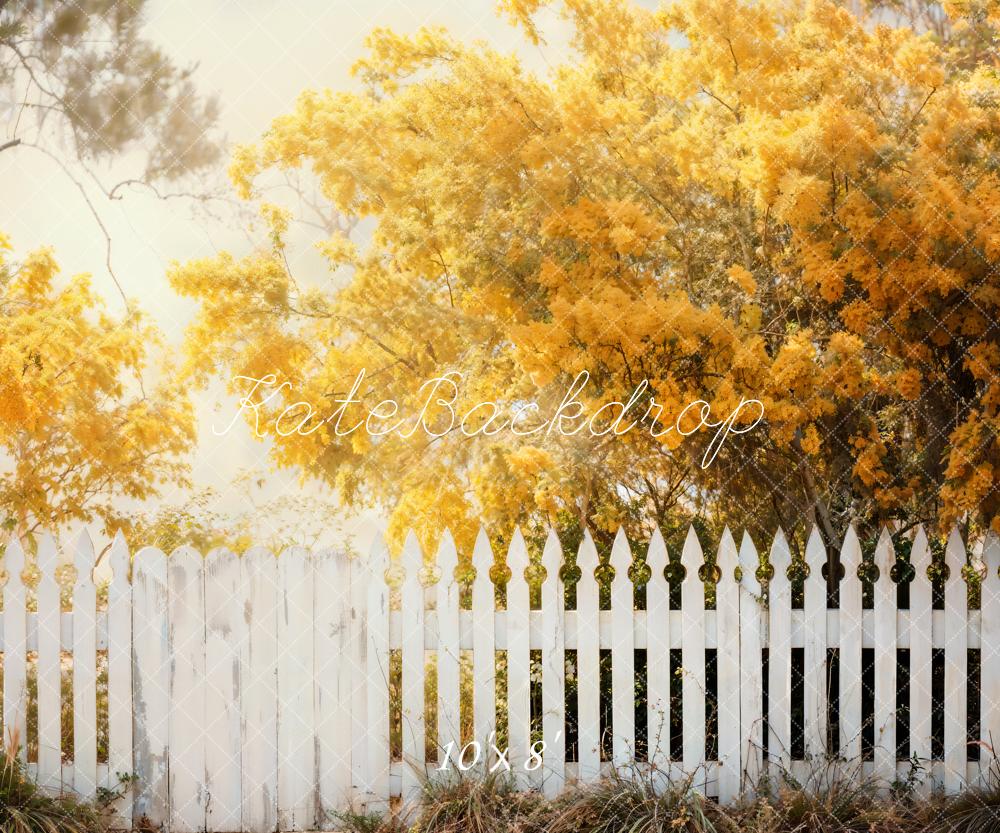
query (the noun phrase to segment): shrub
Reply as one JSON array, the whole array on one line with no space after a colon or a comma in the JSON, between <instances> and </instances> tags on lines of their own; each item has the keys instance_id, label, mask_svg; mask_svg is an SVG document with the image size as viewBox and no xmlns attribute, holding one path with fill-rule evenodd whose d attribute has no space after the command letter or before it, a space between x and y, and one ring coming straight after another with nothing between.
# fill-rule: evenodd
<instances>
[{"instance_id":1,"label":"shrub","mask_svg":"<svg viewBox=\"0 0 1000 833\"><path fill-rule=\"evenodd\" d=\"M107 819L101 808L67 795L53 795L45 792L28 776L15 754L8 754L0 758L0 833L98 833L107 829Z\"/></svg>"}]
</instances>

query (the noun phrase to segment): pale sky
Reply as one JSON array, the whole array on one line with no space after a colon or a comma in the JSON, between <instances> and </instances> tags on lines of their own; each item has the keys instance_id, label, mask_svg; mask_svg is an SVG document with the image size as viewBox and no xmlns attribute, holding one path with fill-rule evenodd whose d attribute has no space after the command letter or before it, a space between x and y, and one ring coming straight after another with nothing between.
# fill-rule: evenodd
<instances>
[{"instance_id":1,"label":"pale sky","mask_svg":"<svg viewBox=\"0 0 1000 833\"><path fill-rule=\"evenodd\" d=\"M348 68L362 54L364 37L377 26L410 32L425 24L443 24L462 40L484 40L505 51L519 50L528 66L540 72L565 56L565 26L546 13L552 35L549 46L532 47L494 11L493 0L354 0L301 0L292 3L269 0L153 0L145 32L182 64L198 64L196 79L201 89L218 93L222 109L221 125L230 143L255 141L273 118L289 109L299 91L309 87L350 89L355 85ZM239 255L249 250L248 238L232 221L212 223L193 213L190 205L180 200L162 201L135 189L119 202L109 202L95 187L87 186L90 196L113 240L113 267L126 293L157 321L171 343L178 346L194 306L173 294L164 275L170 262L208 255L226 248ZM24 147L0 154L4 198L0 204L0 226L10 237L19 255L37 246L53 245L64 273L91 272L96 286L116 313L124 307L105 267L105 240L74 183L52 161ZM221 438L212 435L211 424L228 424L235 403L214 389L198 397L200 444L193 460L195 484L214 487L221 493L220 510L239 511L239 499L228 486L240 469L266 467L266 448L240 426ZM337 519L366 548L380 520L371 513L358 520ZM300 488L291 473L270 474L268 494ZM125 158L101 175L106 186L135 173ZM170 503L183 502L183 492L167 490L161 499Z\"/></svg>"}]
</instances>

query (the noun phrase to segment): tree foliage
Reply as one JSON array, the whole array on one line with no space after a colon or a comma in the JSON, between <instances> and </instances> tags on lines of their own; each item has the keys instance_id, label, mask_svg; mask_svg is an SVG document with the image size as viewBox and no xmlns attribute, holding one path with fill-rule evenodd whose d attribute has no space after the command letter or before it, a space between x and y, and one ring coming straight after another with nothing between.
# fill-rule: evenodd
<instances>
[{"instance_id":1,"label":"tree foliage","mask_svg":"<svg viewBox=\"0 0 1000 833\"><path fill-rule=\"evenodd\" d=\"M139 151L144 159L143 168L135 174L141 181L171 180L205 168L218 160L221 148L213 131L218 114L217 101L198 92L192 79L192 69L178 66L165 52L143 36L142 27L147 0L95 0L23 2L0 2L0 96L5 97L13 133L8 138L7 147L23 143L49 148L45 126L54 126L57 137L68 139L76 157L86 163L106 160L124 151Z\"/></svg>"},{"instance_id":2,"label":"tree foliage","mask_svg":"<svg viewBox=\"0 0 1000 833\"><path fill-rule=\"evenodd\" d=\"M301 413L332 414L361 367L368 371L360 398L369 406L391 395L407 413L421 409L424 381L449 370L463 373L459 409L483 400L556 402L579 370L592 374L585 402L590 414L648 380L666 426L693 400L707 400L716 414L727 414L745 397L764 402L766 427L730 439L711 467L700 467L705 442L636 430L618 437L544 435L469 439L456 429L436 438L337 434L330 422L284 436L270 429L274 460L335 485L347 503L381 502L393 507L392 533L413 525L428 539L445 523L467 540L478 517L499 525L589 525L600 532L696 515L753 529L792 526L811 513L832 538L852 519L870 527L890 520L997 523L1000 410L998 315L1000 85L991 48L995 8L945 7L949 38L902 24L861 20L830 0L679 0L654 13L620 0L566 0L557 7L573 28L573 56L543 75L527 71L518 58L426 28L409 37L378 29L355 70L364 92L306 91L257 144L238 149L230 172L244 198L257 201L271 233L258 251L179 264L170 273L175 288L201 303L189 335L190 371L290 382L260 410L273 418L297 402ZM326 198L356 232L316 241L329 273L295 277L288 268L290 211L264 199L269 175L300 167L313 171ZM543 38L534 21L542 0L506 0L504 10L531 42Z\"/></svg>"},{"instance_id":3,"label":"tree foliage","mask_svg":"<svg viewBox=\"0 0 1000 833\"><path fill-rule=\"evenodd\" d=\"M14 261L8 239L0 234L0 462L0 526L26 536L39 529L57 530L72 522L101 521L108 532L124 524L129 500L139 501L158 494L162 485L185 486L188 454L195 438L193 410L175 375L167 374L151 386L149 360L158 342L157 331L134 310L119 320L106 312L87 275L78 275L63 283L56 283L57 265L50 250L32 252L20 262Z\"/></svg>"}]
</instances>

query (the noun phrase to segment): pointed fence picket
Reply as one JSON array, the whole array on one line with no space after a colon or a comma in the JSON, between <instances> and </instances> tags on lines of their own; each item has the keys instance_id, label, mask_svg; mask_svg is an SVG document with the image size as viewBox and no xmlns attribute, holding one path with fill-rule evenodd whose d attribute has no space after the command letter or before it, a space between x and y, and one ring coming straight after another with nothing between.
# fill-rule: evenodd
<instances>
[{"instance_id":1,"label":"pointed fence picket","mask_svg":"<svg viewBox=\"0 0 1000 833\"><path fill-rule=\"evenodd\" d=\"M410 800L436 769L512 766L520 783L554 795L567 783L594 780L618 767L652 767L659 782L686 773L694 787L729 803L767 774L801 770L830 752L861 761L862 774L886 785L909 774L912 758L926 775L923 788L961 789L988 769L1000 724L1000 539L989 535L971 557L957 531L949 536L937 561L922 527L906 543L884 531L866 550L852 528L838 546L812 531L804 544L804 564L795 564L789 539L779 530L765 549L744 534L739 548L728 528L708 555L692 529L679 550L680 609L671 607L670 552L657 530L646 548L645 606L634 605L634 543L619 533L609 548L610 605L601 611L602 567L593 537L586 531L574 560L551 531L535 554L519 531L507 543L505 605L496 605L493 549L484 531L467 554L445 533L432 563L427 562L415 535L408 535L397 567L380 541L366 559L331 551L251 549L247 552L140 549L133 558L122 535L110 543L107 604L98 609L94 546L85 534L62 554L47 534L28 551L15 540L6 545L2 616L4 737L37 750L27 765L42 783L90 794L117 786L119 773L136 779L115 809L120 824L146 819L168 831L263 831L335 828L337 809L385 809L396 795ZM73 565L72 612L61 612L57 565ZM62 675L72 681L73 743L65 745ZM909 564L908 608L897 605L898 551ZM969 608L968 576L979 571L980 610ZM978 696L979 731L969 726L970 696ZM21 577L33 557L38 583L30 588ZM828 606L828 574L837 585L838 604ZM942 582L943 604L934 605L933 581ZM706 606L706 581L714 582L714 605ZM865 607L864 581L871 581L870 609ZM602 654L611 672L602 684Z\"/></svg>"}]
</instances>

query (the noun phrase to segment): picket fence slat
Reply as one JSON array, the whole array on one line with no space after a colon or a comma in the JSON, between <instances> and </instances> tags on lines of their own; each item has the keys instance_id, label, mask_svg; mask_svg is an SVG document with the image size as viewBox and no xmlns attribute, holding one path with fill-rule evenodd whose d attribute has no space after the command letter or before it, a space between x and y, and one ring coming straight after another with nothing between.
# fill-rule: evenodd
<instances>
[{"instance_id":1,"label":"picket fence slat","mask_svg":"<svg viewBox=\"0 0 1000 833\"><path fill-rule=\"evenodd\" d=\"M550 530L544 546L541 562L545 572L541 593L541 604L543 620L542 675L542 734L548 742L543 754L544 793L552 797L562 791L565 780L565 636L564 632L565 590L562 574L563 560L562 548L557 536Z\"/></svg>"},{"instance_id":2,"label":"picket fence slat","mask_svg":"<svg viewBox=\"0 0 1000 833\"><path fill-rule=\"evenodd\" d=\"M240 658L249 636L243 605L244 596L241 560L231 551L221 548L208 553L204 567L206 608L205 681L205 790L209 798L206 810L206 829L216 831L239 830L241 825L242 788L241 731L242 676Z\"/></svg>"},{"instance_id":3,"label":"picket fence slat","mask_svg":"<svg viewBox=\"0 0 1000 833\"><path fill-rule=\"evenodd\" d=\"M860 758L862 727L862 585L857 573L862 561L861 544L852 525L847 531L841 550L841 563L843 571L839 586L840 609L839 638L840 754L849 760Z\"/></svg>"},{"instance_id":4,"label":"picket fence slat","mask_svg":"<svg viewBox=\"0 0 1000 833\"><path fill-rule=\"evenodd\" d=\"M895 779L897 754L896 735L896 697L897 693L896 650L896 587L891 578L891 571L895 565L895 551L887 530L883 529L875 549L874 562L879 574L874 583L874 598L875 624L879 637L874 656L874 774L885 783L891 783Z\"/></svg>"},{"instance_id":5,"label":"picket fence slat","mask_svg":"<svg viewBox=\"0 0 1000 833\"><path fill-rule=\"evenodd\" d=\"M980 706L981 722L981 735L989 749L996 748L993 744L1000 744L1000 538L991 533L984 544L983 553L984 578L981 591L981 611L982 619L980 668L981 672Z\"/></svg>"},{"instance_id":6,"label":"picket fence slat","mask_svg":"<svg viewBox=\"0 0 1000 833\"><path fill-rule=\"evenodd\" d=\"M530 702L530 676L531 670L529 632L530 594L525 572L529 565L528 550L520 529L515 529L508 552L507 565L511 573L507 586L507 652L509 761L514 770L516 782L523 787L528 786L530 780L525 769L529 754L531 717Z\"/></svg>"},{"instance_id":7,"label":"picket fence slat","mask_svg":"<svg viewBox=\"0 0 1000 833\"><path fill-rule=\"evenodd\" d=\"M680 557L685 572L681 589L683 623L681 664L682 670L682 718L684 727L682 757L684 769L689 773L696 773L705 756L706 673L705 664L705 608L704 585L699 573L704 561L701 547L693 528L690 528ZM695 786L702 787L700 782Z\"/></svg>"},{"instance_id":8,"label":"picket fence slat","mask_svg":"<svg viewBox=\"0 0 1000 833\"><path fill-rule=\"evenodd\" d=\"M73 785L75 793L90 799L97 793L97 719L96 708L97 678L96 607L97 592L93 576L95 557L93 543L85 531L78 538L74 552L76 576L73 592L74 625L73 630L73 649L74 775Z\"/></svg>"},{"instance_id":9,"label":"picket fence slat","mask_svg":"<svg viewBox=\"0 0 1000 833\"><path fill-rule=\"evenodd\" d=\"M620 770L626 768L635 755L635 679L634 656L634 589L629 573L632 563L631 551L623 530L619 529L611 549L610 564L615 573L611 586L612 642L612 719L613 723L612 760L614 767Z\"/></svg>"},{"instance_id":10,"label":"picket fence slat","mask_svg":"<svg viewBox=\"0 0 1000 833\"><path fill-rule=\"evenodd\" d=\"M107 650L108 698L108 763L103 785L106 789L115 790L124 785L119 783L121 777L131 774L133 737L132 716L131 623L132 607L132 591L130 577L130 554L123 533L117 532L108 554L112 575L108 588L107 618L108 626ZM131 808L128 801L120 801L115 808L116 822L126 829L131 826Z\"/></svg>"},{"instance_id":11,"label":"picket fence slat","mask_svg":"<svg viewBox=\"0 0 1000 833\"><path fill-rule=\"evenodd\" d=\"M803 647L803 685L804 750L807 757L817 760L822 759L828 750L827 737L827 648L828 644L827 623L827 581L822 572L827 562L827 553L818 529L814 528L807 541L805 557L808 573L803 584L803 600L805 640Z\"/></svg>"},{"instance_id":12,"label":"picket fence slat","mask_svg":"<svg viewBox=\"0 0 1000 833\"><path fill-rule=\"evenodd\" d=\"M448 749L460 749L461 733L460 716L460 645L459 587L455 574L458 563L457 552L454 540L449 532L445 532L439 545L437 557L437 568L440 574L436 586L436 619L438 631L437 658L437 725L438 735L436 760L444 762Z\"/></svg>"},{"instance_id":13,"label":"picket fence slat","mask_svg":"<svg viewBox=\"0 0 1000 833\"><path fill-rule=\"evenodd\" d=\"M351 788L352 804L363 804L368 788L367 753L368 727L367 702L365 685L357 683L364 680L367 672L367 653L366 612L368 567L363 558L355 553L349 560L349 601L350 609L348 617L348 660L342 672L347 675L347 687L349 692L350 726L349 742L351 769Z\"/></svg>"},{"instance_id":14,"label":"picket fence slat","mask_svg":"<svg viewBox=\"0 0 1000 833\"><path fill-rule=\"evenodd\" d=\"M402 719L402 746L403 764L402 795L406 801L414 801L418 793L426 759L425 716L425 594L420 575L423 567L423 557L415 534L411 532L406 538L401 559L405 575L401 590L402 622L403 626L401 653L402 679L401 683Z\"/></svg>"},{"instance_id":15,"label":"picket fence slat","mask_svg":"<svg viewBox=\"0 0 1000 833\"><path fill-rule=\"evenodd\" d=\"M718 753L718 793L720 801L727 803L732 801L739 795L740 777L740 665L739 659L740 635L739 589L735 579L738 557L736 544L727 526L721 539L716 562L718 581L716 588L716 601L718 638L716 652L717 675Z\"/></svg>"},{"instance_id":16,"label":"picket fence slat","mask_svg":"<svg viewBox=\"0 0 1000 833\"><path fill-rule=\"evenodd\" d=\"M24 552L18 540L14 538L6 547L5 564L7 579L3 589L5 648L3 671L3 715L4 739L7 744L17 744L19 758L26 761L27 692L26 627L26 590L22 577L26 561Z\"/></svg>"},{"instance_id":17,"label":"picket fence slat","mask_svg":"<svg viewBox=\"0 0 1000 833\"><path fill-rule=\"evenodd\" d=\"M480 529L474 546L472 560L475 572L471 594L471 614L473 622L473 722L474 741L480 744L488 744L489 739L494 736L496 723L496 679L495 620L496 604L494 586L490 578L490 570L494 565L494 556L485 530ZM484 750L483 757L488 757Z\"/></svg>"},{"instance_id":18,"label":"picket fence slat","mask_svg":"<svg viewBox=\"0 0 1000 833\"><path fill-rule=\"evenodd\" d=\"M599 778L601 757L600 692L599 684L600 670L599 591L595 573L599 565L598 552L588 529L579 548L577 562L580 574L576 589L576 615L578 634L576 647L578 760L578 778L586 784Z\"/></svg>"},{"instance_id":19,"label":"picket fence slat","mask_svg":"<svg viewBox=\"0 0 1000 833\"><path fill-rule=\"evenodd\" d=\"M170 829L182 833L194 833L204 828L206 807L205 780L205 681L206 675L204 623L205 609L204 563L201 554L189 547L180 547L169 556L168 567L170 680L169 689L171 708L168 730L168 759L170 814Z\"/></svg>"},{"instance_id":20,"label":"picket fence slat","mask_svg":"<svg viewBox=\"0 0 1000 833\"><path fill-rule=\"evenodd\" d=\"M255 547L245 553L242 560L244 569L245 611L249 629L245 653L241 658L241 666L246 672L243 679L242 718L242 811L244 828L253 831L275 830L277 823L277 771L278 757L277 734L277 630L279 597L277 559L267 548Z\"/></svg>"},{"instance_id":21,"label":"picket fence slat","mask_svg":"<svg viewBox=\"0 0 1000 833\"><path fill-rule=\"evenodd\" d=\"M930 761L932 754L932 698L933 692L932 671L933 607L932 586L927 574L931 564L931 555L925 531L919 527L912 543L910 557L914 578L909 587L910 599L909 638L910 678L910 753L921 761Z\"/></svg>"},{"instance_id":22,"label":"picket fence slat","mask_svg":"<svg viewBox=\"0 0 1000 833\"><path fill-rule=\"evenodd\" d=\"M315 553L313 562L314 600L314 618L313 648L315 659L314 697L316 742L316 777L318 786L317 807L321 829L332 829L334 821L330 813L351 805L351 749L343 742L350 732L350 675L347 661L349 632L349 561L345 554L328 548Z\"/></svg>"},{"instance_id":23,"label":"picket fence slat","mask_svg":"<svg viewBox=\"0 0 1000 833\"><path fill-rule=\"evenodd\" d=\"M17 541L6 544L2 617L4 734L38 750L28 769L47 787L68 786L86 795L117 786L118 773L136 775L134 787L114 808L117 823L148 822L170 833L336 829L335 810L386 810L395 795L411 803L434 769L511 766L516 783L555 795L569 782L587 782L647 760L659 785L671 777L692 777L693 788L728 803L753 790L760 776L804 772L809 760L834 751L854 762L866 750L861 772L883 787L910 774L910 758L926 773L918 788L957 791L989 769L1000 720L1000 539L990 533L970 554L957 530L949 534L938 564L920 526L909 537L884 531L864 545L851 527L838 547L811 530L798 563L781 529L761 551L746 532L739 546L726 528L712 557L690 528L680 553L679 609L671 609L668 549L656 530L646 549L645 609L635 609L634 543L619 532L607 550L611 602L601 611L601 562L593 536L585 530L576 555L575 605L568 605L565 581L575 570L555 532L529 544L518 530L506 544L506 605L496 605L493 548L481 529L471 555L474 577L465 595L461 550L444 530L431 568L414 533L408 534L395 567L382 540L366 559L294 546L277 555L259 546L245 552L141 549L132 558L123 535L110 542L106 609L99 610L93 543L85 533L63 552L75 567L71 612L60 611L59 551L50 535L40 535L32 551L40 576L34 589L21 580L27 553ZM72 677L73 748L62 749L62 674ZM908 610L897 605L897 551L909 560ZM36 674L37 737L27 738L30 665ZM970 610L967 574L980 568L980 610ZM505 670L504 708L497 726L497 657ZM979 732L970 737L967 721L978 682ZM107 653L106 698L98 698L102 651ZM837 604L827 605L827 568L837 582ZM934 712L943 708L944 735L933 743ZM794 576L803 568L801 608L793 603ZM869 607L863 597L866 564L874 567ZM107 760L97 760L101 724L106 725ZM839 666L839 690L828 691L834 657ZM637 696L646 691L645 720L636 721ZM977 651L979 680L970 679L970 652ZM427 700L428 668L437 676L434 698ZM834 714L840 719L833 750L827 748ZM909 703L899 702L904 671L908 674ZM943 603L934 608L934 581L942 581ZM707 581L714 581L714 605L706 610ZM677 679L671 673L672 652L681 652ZM979 762L970 758L970 743L980 746ZM471 652L471 672L464 671L463 652ZM645 678L635 662L645 650Z\"/></svg>"},{"instance_id":24,"label":"picket fence slat","mask_svg":"<svg viewBox=\"0 0 1000 833\"><path fill-rule=\"evenodd\" d=\"M37 610L37 658L36 662L38 725L38 776L41 784L50 789L62 788L62 759L61 748L62 726L61 691L61 606L60 589L56 579L58 556L55 542L50 534L43 534L39 540L36 554L40 575L36 592ZM131 611L130 607L118 644L127 641L130 658L132 634ZM129 706L128 721L131 728L132 716L131 690L128 694ZM129 759L125 772L131 772L131 740L128 745ZM4 646L15 640L5 630ZM120 673L120 667L116 665L116 674Z\"/></svg>"},{"instance_id":25,"label":"picket fence slat","mask_svg":"<svg viewBox=\"0 0 1000 833\"><path fill-rule=\"evenodd\" d=\"M168 819L168 785L167 754L170 708L169 686L168 599L167 557L161 550L146 546L135 555L133 573L133 677L134 739L133 772L137 780L133 814L135 820L141 820L143 816L161 823Z\"/></svg>"},{"instance_id":26,"label":"picket fence slat","mask_svg":"<svg viewBox=\"0 0 1000 833\"><path fill-rule=\"evenodd\" d=\"M791 584L787 573L792 563L788 543L783 533L779 529L771 548L769 558L772 574L769 584L768 611L768 630L769 732L768 759L776 763L782 772L790 770L791 722Z\"/></svg>"},{"instance_id":27,"label":"picket fence slat","mask_svg":"<svg viewBox=\"0 0 1000 833\"><path fill-rule=\"evenodd\" d=\"M945 550L945 563L948 573L945 582L944 598L945 612L945 662L944 701L947 705L945 709L944 730L945 762L944 785L948 791L956 791L965 783L967 767L967 705L966 701L967 679L967 587L962 574L966 564L966 551L958 530L953 530L948 539Z\"/></svg>"},{"instance_id":28,"label":"picket fence slat","mask_svg":"<svg viewBox=\"0 0 1000 833\"><path fill-rule=\"evenodd\" d=\"M670 590L665 574L668 563L668 552L661 533L657 528L651 537L646 560L650 575L646 588L647 714L647 734L649 746L649 760L661 773L668 769L670 754L670 686L671 682L670 663L670 612L669 608Z\"/></svg>"},{"instance_id":29,"label":"picket fence slat","mask_svg":"<svg viewBox=\"0 0 1000 833\"><path fill-rule=\"evenodd\" d=\"M366 605L367 632L369 643L366 658L368 737L367 761L368 767L368 806L376 812L383 812L388 809L390 797L390 698L389 694L390 676L390 635L389 630L390 596L385 574L389 566L389 554L383 542L376 540L368 560L366 574L367 596ZM332 820L321 815L319 823Z\"/></svg>"},{"instance_id":30,"label":"picket fence slat","mask_svg":"<svg viewBox=\"0 0 1000 833\"><path fill-rule=\"evenodd\" d=\"M313 642L314 610L312 556L304 547L291 547L277 559L279 596L277 629L278 663L277 675L278 693L278 829L289 831L310 830L315 827L315 757L313 699Z\"/></svg>"},{"instance_id":31,"label":"picket fence slat","mask_svg":"<svg viewBox=\"0 0 1000 833\"><path fill-rule=\"evenodd\" d=\"M740 718L741 758L741 776L744 788L751 789L762 774L763 748L763 673L762 669L764 616L762 590L757 573L759 566L759 556L751 537L745 532L737 555L741 571L740 596L740 650L741 684L740 688L741 706Z\"/></svg>"}]
</instances>

